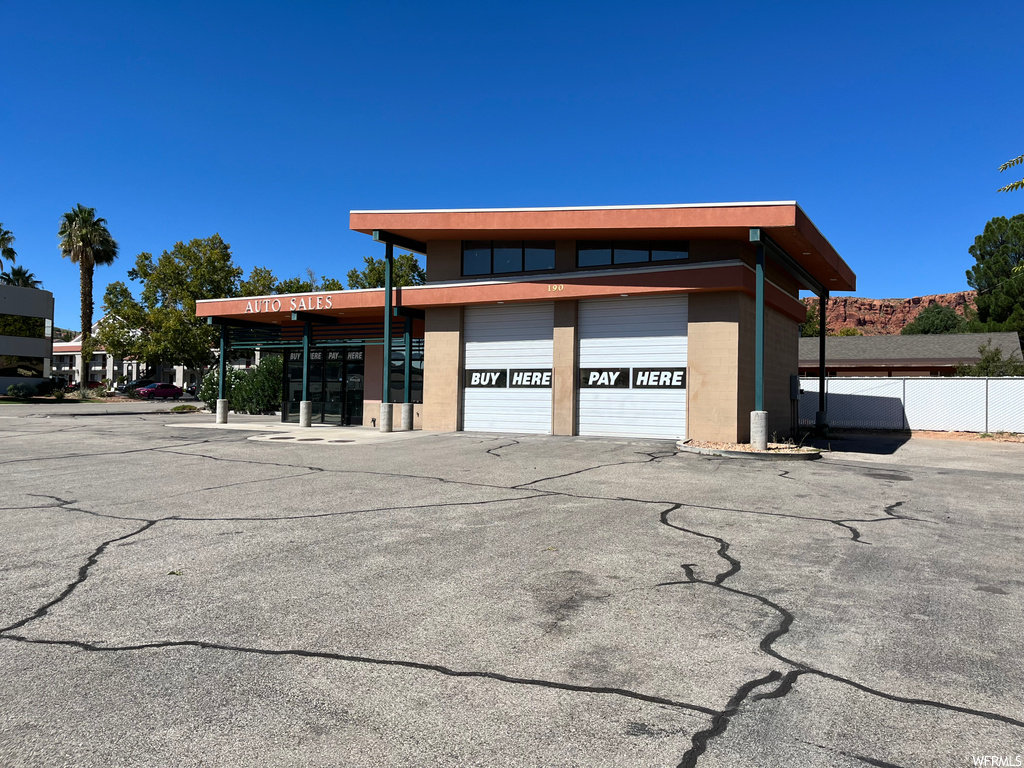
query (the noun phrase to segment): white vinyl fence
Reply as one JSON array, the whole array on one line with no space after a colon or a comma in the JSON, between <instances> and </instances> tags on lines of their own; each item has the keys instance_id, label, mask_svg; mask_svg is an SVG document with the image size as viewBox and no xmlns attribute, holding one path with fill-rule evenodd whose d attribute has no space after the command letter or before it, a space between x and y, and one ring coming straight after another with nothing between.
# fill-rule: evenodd
<instances>
[{"instance_id":1,"label":"white vinyl fence","mask_svg":"<svg viewBox=\"0 0 1024 768\"><path fill-rule=\"evenodd\" d=\"M828 425L838 428L991 432L1024 432L1024 377L998 378L953 377L884 378L880 377L831 377L826 379ZM802 426L813 425L818 405L818 378L800 378L799 418Z\"/></svg>"}]
</instances>

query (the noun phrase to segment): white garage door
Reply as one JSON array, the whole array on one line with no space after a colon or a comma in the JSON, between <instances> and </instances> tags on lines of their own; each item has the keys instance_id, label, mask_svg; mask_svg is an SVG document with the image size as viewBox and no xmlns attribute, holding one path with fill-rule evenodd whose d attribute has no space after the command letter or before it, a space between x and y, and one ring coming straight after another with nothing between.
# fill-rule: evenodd
<instances>
[{"instance_id":1,"label":"white garage door","mask_svg":"<svg viewBox=\"0 0 1024 768\"><path fill-rule=\"evenodd\" d=\"M685 296L666 296L583 301L579 302L579 404L578 425L579 435L627 436L678 439L685 439L687 340L687 300Z\"/></svg>"},{"instance_id":2,"label":"white garage door","mask_svg":"<svg viewBox=\"0 0 1024 768\"><path fill-rule=\"evenodd\" d=\"M463 429L469 431L499 431L546 434L551 432L552 410L553 303L515 304L466 308L464 318L465 356Z\"/></svg>"}]
</instances>

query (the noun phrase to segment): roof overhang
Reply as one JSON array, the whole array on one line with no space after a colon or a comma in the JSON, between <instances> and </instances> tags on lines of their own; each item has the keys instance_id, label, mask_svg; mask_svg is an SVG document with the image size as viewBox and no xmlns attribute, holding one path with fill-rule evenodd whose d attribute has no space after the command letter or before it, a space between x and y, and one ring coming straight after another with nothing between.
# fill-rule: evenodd
<instances>
[{"instance_id":1,"label":"roof overhang","mask_svg":"<svg viewBox=\"0 0 1024 768\"><path fill-rule=\"evenodd\" d=\"M856 275L795 201L584 207L408 210L356 210L350 212L350 229L363 233L386 232L413 241L427 243L438 240L511 239L535 240L570 239L734 240L749 243L751 227L762 229L829 291L851 291L856 289Z\"/></svg>"}]
</instances>

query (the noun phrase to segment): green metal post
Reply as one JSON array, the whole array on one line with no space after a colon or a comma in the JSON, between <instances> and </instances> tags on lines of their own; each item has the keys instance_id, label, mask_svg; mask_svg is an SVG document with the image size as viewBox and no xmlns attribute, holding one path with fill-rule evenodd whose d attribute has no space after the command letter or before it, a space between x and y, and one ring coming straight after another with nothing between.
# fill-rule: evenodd
<instances>
[{"instance_id":1,"label":"green metal post","mask_svg":"<svg viewBox=\"0 0 1024 768\"><path fill-rule=\"evenodd\" d=\"M411 364L412 348L411 339L412 320L409 318L405 318L404 327L404 396L403 403L411 403Z\"/></svg>"},{"instance_id":2,"label":"green metal post","mask_svg":"<svg viewBox=\"0 0 1024 768\"><path fill-rule=\"evenodd\" d=\"M383 371L382 394L382 404L390 403L390 375L391 341L392 299L393 244L387 241L385 255L385 300L384 333Z\"/></svg>"},{"instance_id":3,"label":"green metal post","mask_svg":"<svg viewBox=\"0 0 1024 768\"><path fill-rule=\"evenodd\" d=\"M756 248L755 324L755 396L754 411L764 411L764 321L765 309L764 305L765 279L765 250L763 245L759 243Z\"/></svg>"},{"instance_id":4,"label":"green metal post","mask_svg":"<svg viewBox=\"0 0 1024 768\"><path fill-rule=\"evenodd\" d=\"M309 401L309 363L310 359L311 323L308 322L304 324L303 337L303 348L302 389L301 401Z\"/></svg>"},{"instance_id":5,"label":"green metal post","mask_svg":"<svg viewBox=\"0 0 1024 768\"><path fill-rule=\"evenodd\" d=\"M222 400L225 399L226 358L227 350L227 342L228 326L222 324L220 330L220 345L219 356L218 379L218 399Z\"/></svg>"}]
</instances>

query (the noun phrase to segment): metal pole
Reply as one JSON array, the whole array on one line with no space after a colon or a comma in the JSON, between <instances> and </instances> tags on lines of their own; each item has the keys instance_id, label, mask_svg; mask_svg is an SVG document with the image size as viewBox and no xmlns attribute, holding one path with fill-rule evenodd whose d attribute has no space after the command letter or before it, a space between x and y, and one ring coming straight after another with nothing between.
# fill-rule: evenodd
<instances>
[{"instance_id":1,"label":"metal pole","mask_svg":"<svg viewBox=\"0 0 1024 768\"><path fill-rule=\"evenodd\" d=\"M411 373L412 341L411 334L412 322L411 318L405 318L404 327L404 397L403 402L407 404L411 402Z\"/></svg>"},{"instance_id":2,"label":"metal pole","mask_svg":"<svg viewBox=\"0 0 1024 768\"><path fill-rule=\"evenodd\" d=\"M384 334L383 373L382 392L382 404L390 403L390 368L391 344L392 295L393 245L390 241L386 244L385 259L385 301Z\"/></svg>"},{"instance_id":3,"label":"metal pole","mask_svg":"<svg viewBox=\"0 0 1024 768\"><path fill-rule=\"evenodd\" d=\"M826 307L829 295L829 292L825 289L819 297L819 401L818 410L823 418L826 413L826 336L827 332L826 317Z\"/></svg>"},{"instance_id":4,"label":"metal pole","mask_svg":"<svg viewBox=\"0 0 1024 768\"><path fill-rule=\"evenodd\" d=\"M228 326L222 324L220 330L220 343L219 356L218 379L218 399L225 400L226 357Z\"/></svg>"},{"instance_id":5,"label":"metal pole","mask_svg":"<svg viewBox=\"0 0 1024 768\"><path fill-rule=\"evenodd\" d=\"M758 244L756 248L755 329L755 396L754 411L764 411L764 322L765 308L764 304L765 260L765 250L763 244Z\"/></svg>"}]
</instances>

